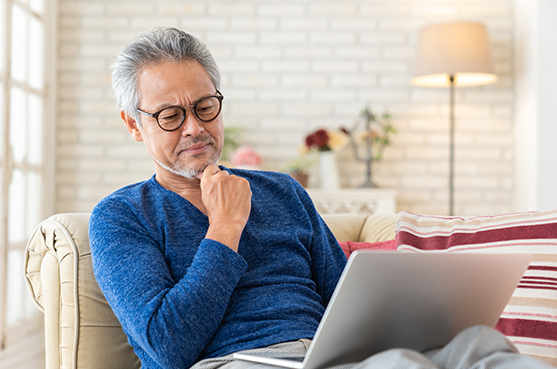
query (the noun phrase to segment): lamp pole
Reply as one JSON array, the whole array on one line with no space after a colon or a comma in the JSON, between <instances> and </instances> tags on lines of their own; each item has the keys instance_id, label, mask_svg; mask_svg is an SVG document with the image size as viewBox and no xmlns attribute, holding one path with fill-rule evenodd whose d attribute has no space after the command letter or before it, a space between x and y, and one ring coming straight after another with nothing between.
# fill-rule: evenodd
<instances>
[{"instance_id":1,"label":"lamp pole","mask_svg":"<svg viewBox=\"0 0 557 369\"><path fill-rule=\"evenodd\" d=\"M455 93L455 79L454 75L449 75L450 89L450 129L450 134L449 171L449 216L454 216L454 163L455 125L454 113Z\"/></svg>"},{"instance_id":2,"label":"lamp pole","mask_svg":"<svg viewBox=\"0 0 557 369\"><path fill-rule=\"evenodd\" d=\"M450 120L449 197L449 214L454 215L454 166L455 126L455 102L456 74L458 73L459 87L484 85L496 82L498 77L493 73L493 65L491 57L489 40L486 27L482 23L474 22L453 22L427 25L420 32L416 57L416 68L412 83L417 86L450 88Z\"/></svg>"}]
</instances>

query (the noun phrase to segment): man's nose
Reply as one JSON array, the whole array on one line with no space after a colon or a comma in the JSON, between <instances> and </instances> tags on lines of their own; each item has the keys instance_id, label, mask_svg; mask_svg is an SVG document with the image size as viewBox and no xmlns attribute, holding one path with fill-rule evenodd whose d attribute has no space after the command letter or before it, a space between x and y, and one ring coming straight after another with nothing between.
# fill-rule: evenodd
<instances>
[{"instance_id":1,"label":"man's nose","mask_svg":"<svg viewBox=\"0 0 557 369\"><path fill-rule=\"evenodd\" d=\"M192 136L198 136L204 129L203 122L199 120L190 109L186 114L185 120L182 129L182 135L187 136L191 135Z\"/></svg>"}]
</instances>

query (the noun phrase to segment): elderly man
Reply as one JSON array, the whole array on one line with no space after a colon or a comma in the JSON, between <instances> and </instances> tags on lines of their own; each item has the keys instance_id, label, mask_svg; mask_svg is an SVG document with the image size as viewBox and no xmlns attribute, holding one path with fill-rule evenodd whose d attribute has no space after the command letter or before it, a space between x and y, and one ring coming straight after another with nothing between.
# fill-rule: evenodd
<instances>
[{"instance_id":1,"label":"elderly man","mask_svg":"<svg viewBox=\"0 0 557 369\"><path fill-rule=\"evenodd\" d=\"M217 166L224 140L221 110L224 97L219 91L220 76L214 60L204 44L190 35L175 29L156 29L141 36L120 53L113 67L113 87L125 125L135 140L142 141L156 165L154 176L146 181L125 187L103 199L91 213L90 236L95 275L104 294L119 320L144 368L201 368L262 366L234 360L230 354L244 350L303 352L314 334L346 262L343 251L317 212L305 190L289 176L279 173L235 170ZM493 330L479 328L460 335L442 350L423 355L406 350L393 350L376 355L359 364L370 368L405 367L420 368L453 367L464 368L470 362L488 366L498 362L506 366L515 361L520 368L542 368L544 364L517 354L511 344ZM461 366L451 364L457 358Z\"/></svg>"}]
</instances>

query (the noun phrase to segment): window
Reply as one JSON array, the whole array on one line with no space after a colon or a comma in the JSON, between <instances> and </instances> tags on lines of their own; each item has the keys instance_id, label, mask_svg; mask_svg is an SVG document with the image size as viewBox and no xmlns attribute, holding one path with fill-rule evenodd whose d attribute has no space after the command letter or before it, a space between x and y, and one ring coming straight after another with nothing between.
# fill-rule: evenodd
<instances>
[{"instance_id":1,"label":"window","mask_svg":"<svg viewBox=\"0 0 557 369\"><path fill-rule=\"evenodd\" d=\"M23 277L23 260L26 243L37 224L50 212L44 199L49 197L48 169L52 164L47 156L46 125L50 102L46 86L50 85L45 77L49 72L46 54L47 26L45 10L52 6L49 0L0 0L0 219L0 348L4 348L27 335L41 330L40 313L33 304Z\"/></svg>"}]
</instances>

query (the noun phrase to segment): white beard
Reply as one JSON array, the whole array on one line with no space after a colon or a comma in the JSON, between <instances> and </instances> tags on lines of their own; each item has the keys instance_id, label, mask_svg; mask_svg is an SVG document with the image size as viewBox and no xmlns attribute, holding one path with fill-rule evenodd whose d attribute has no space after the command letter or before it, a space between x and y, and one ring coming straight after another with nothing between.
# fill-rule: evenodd
<instances>
[{"instance_id":1,"label":"white beard","mask_svg":"<svg viewBox=\"0 0 557 369\"><path fill-rule=\"evenodd\" d=\"M212 154L207 160L207 162L203 163L196 167L192 167L189 163L183 163L178 160L175 162L169 164L171 165L166 165L156 158L149 152L154 162L167 171L175 175L183 177L187 179L192 179L197 178L198 174L203 172L208 165L217 163L220 158L222 151L217 149ZM176 148L176 152L186 149L188 146L202 142L212 146L216 149L215 140L209 136L199 136L190 139L179 147Z\"/></svg>"},{"instance_id":2,"label":"white beard","mask_svg":"<svg viewBox=\"0 0 557 369\"><path fill-rule=\"evenodd\" d=\"M181 176L187 179L192 179L196 177L199 172L198 170L192 169L173 169L159 161L158 159L154 158L152 159L161 167L171 173L176 175Z\"/></svg>"},{"instance_id":3,"label":"white beard","mask_svg":"<svg viewBox=\"0 0 557 369\"><path fill-rule=\"evenodd\" d=\"M183 177L187 179L192 179L197 178L197 175L205 170L206 167L211 164L216 164L220 158L220 153L215 152L211 158L209 158L208 162L204 165L197 168L187 168L181 165L174 163L171 167L162 163L162 162L152 156L152 159L162 168L173 174Z\"/></svg>"}]
</instances>

